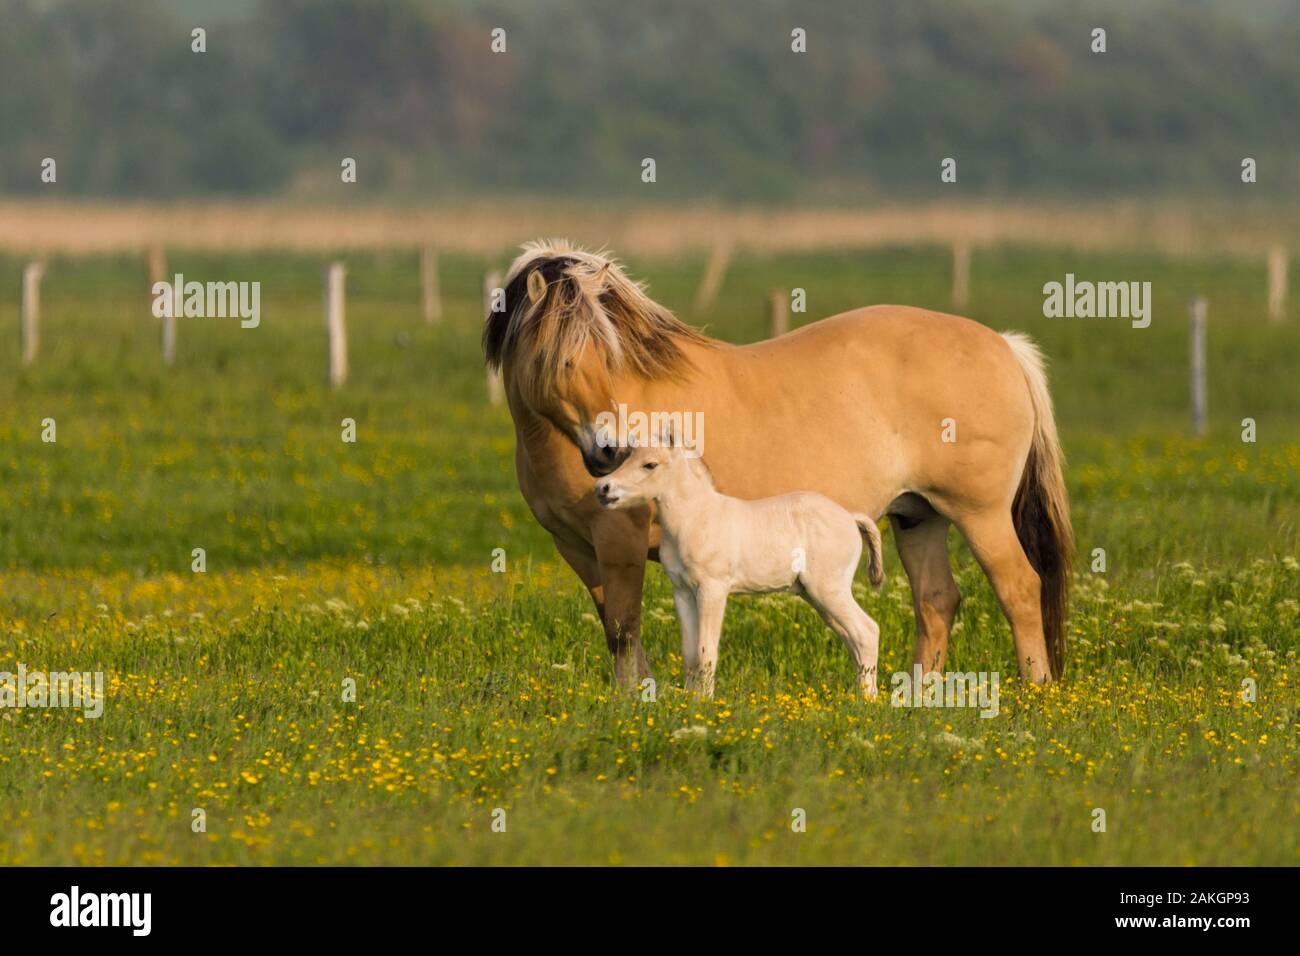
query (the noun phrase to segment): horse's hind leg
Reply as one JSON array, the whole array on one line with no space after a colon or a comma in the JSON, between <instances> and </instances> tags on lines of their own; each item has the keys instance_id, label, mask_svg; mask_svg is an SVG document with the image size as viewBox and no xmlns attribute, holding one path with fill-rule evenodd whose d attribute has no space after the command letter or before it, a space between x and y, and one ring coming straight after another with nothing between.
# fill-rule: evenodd
<instances>
[{"instance_id":1,"label":"horse's hind leg","mask_svg":"<svg viewBox=\"0 0 1300 956\"><path fill-rule=\"evenodd\" d=\"M937 514L916 522L891 515L891 522L897 548L912 591L917 630L914 663L920 666L923 673L942 671L946 658L951 628L962 598L952 575L947 545L948 519Z\"/></svg>"},{"instance_id":2,"label":"horse's hind leg","mask_svg":"<svg viewBox=\"0 0 1300 956\"><path fill-rule=\"evenodd\" d=\"M1013 631L1020 676L1041 685L1051 680L1040 602L1041 580L1033 569L1019 541L1008 508L1007 512L991 511L958 520L958 526L992 584Z\"/></svg>"}]
</instances>

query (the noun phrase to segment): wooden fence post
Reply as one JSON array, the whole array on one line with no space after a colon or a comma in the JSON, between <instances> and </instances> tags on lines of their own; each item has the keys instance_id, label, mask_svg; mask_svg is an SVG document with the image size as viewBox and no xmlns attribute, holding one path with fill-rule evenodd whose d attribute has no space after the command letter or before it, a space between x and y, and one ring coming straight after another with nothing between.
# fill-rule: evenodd
<instances>
[{"instance_id":1,"label":"wooden fence post","mask_svg":"<svg viewBox=\"0 0 1300 956\"><path fill-rule=\"evenodd\" d=\"M177 311L178 303L173 302L172 308L165 312L161 320L161 346L164 365L169 367L174 364L176 351L177 325Z\"/></svg>"},{"instance_id":2,"label":"wooden fence post","mask_svg":"<svg viewBox=\"0 0 1300 956\"><path fill-rule=\"evenodd\" d=\"M1197 296L1190 304L1190 377L1192 426L1194 434L1199 437L1206 433L1207 427L1206 348L1207 317L1208 305L1205 296Z\"/></svg>"},{"instance_id":3,"label":"wooden fence post","mask_svg":"<svg viewBox=\"0 0 1300 956\"><path fill-rule=\"evenodd\" d=\"M777 290L770 292L770 337L775 338L786 333L789 329L789 313L790 305L789 294L784 290Z\"/></svg>"},{"instance_id":4,"label":"wooden fence post","mask_svg":"<svg viewBox=\"0 0 1300 956\"><path fill-rule=\"evenodd\" d=\"M30 263L24 268L22 282L21 335L22 365L31 365L36 359L39 348L40 285L45 269L44 262L37 261Z\"/></svg>"},{"instance_id":5,"label":"wooden fence post","mask_svg":"<svg viewBox=\"0 0 1300 956\"><path fill-rule=\"evenodd\" d=\"M1268 314L1270 321L1279 322L1284 319L1287 294L1288 252L1284 246L1275 246L1270 249L1268 257Z\"/></svg>"},{"instance_id":6,"label":"wooden fence post","mask_svg":"<svg viewBox=\"0 0 1300 956\"><path fill-rule=\"evenodd\" d=\"M161 316L161 347L164 366L171 366L175 361L177 312L182 303L173 299L171 308ZM161 245L154 245L149 248L146 255L151 309L153 315L154 288L158 283L169 281L165 275L167 267L165 251Z\"/></svg>"},{"instance_id":7,"label":"wooden fence post","mask_svg":"<svg viewBox=\"0 0 1300 956\"><path fill-rule=\"evenodd\" d=\"M965 241L955 242L952 248L952 283L951 296L953 308L957 310L965 310L969 301L969 288L971 251L970 244Z\"/></svg>"},{"instance_id":8,"label":"wooden fence post","mask_svg":"<svg viewBox=\"0 0 1300 956\"><path fill-rule=\"evenodd\" d=\"M483 285L483 312L485 319L489 316L493 309L495 292L501 285L501 275L499 271L491 270L484 274ZM504 388L500 370L489 368L487 374L487 386L489 402L494 406L502 404L504 400Z\"/></svg>"},{"instance_id":9,"label":"wooden fence post","mask_svg":"<svg viewBox=\"0 0 1300 956\"><path fill-rule=\"evenodd\" d=\"M328 373L331 386L338 389L346 382L348 371L347 341L345 323L345 265L341 262L333 262L326 267L324 297L326 326L328 338Z\"/></svg>"},{"instance_id":10,"label":"wooden fence post","mask_svg":"<svg viewBox=\"0 0 1300 956\"><path fill-rule=\"evenodd\" d=\"M149 248L147 255L147 267L151 304L153 297L153 288L157 283L167 281L166 271L167 267L165 251L163 247L155 245Z\"/></svg>"},{"instance_id":11,"label":"wooden fence post","mask_svg":"<svg viewBox=\"0 0 1300 956\"><path fill-rule=\"evenodd\" d=\"M436 324L442 319L442 308L440 294L437 253L432 245L424 245L420 252L420 270L422 293L423 316L426 324Z\"/></svg>"},{"instance_id":12,"label":"wooden fence post","mask_svg":"<svg viewBox=\"0 0 1300 956\"><path fill-rule=\"evenodd\" d=\"M733 242L728 239L718 239L714 244L703 276L694 301L694 310L697 314L711 308L723 284L733 251Z\"/></svg>"}]
</instances>

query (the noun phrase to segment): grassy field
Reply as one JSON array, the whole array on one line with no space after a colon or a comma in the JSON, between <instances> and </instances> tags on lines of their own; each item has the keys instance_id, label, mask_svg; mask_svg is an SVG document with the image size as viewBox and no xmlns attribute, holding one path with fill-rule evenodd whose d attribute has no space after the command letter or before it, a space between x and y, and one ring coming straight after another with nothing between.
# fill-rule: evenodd
<instances>
[{"instance_id":1,"label":"grassy field","mask_svg":"<svg viewBox=\"0 0 1300 956\"><path fill-rule=\"evenodd\" d=\"M180 319L178 364L164 371L139 259L52 260L45 280L42 355L31 369L18 366L18 260L0 258L0 438L0 669L104 671L108 698L99 720L68 710L0 710L0 863L822 863L1297 864L1300 829L1297 663L1300 580L1300 310L1293 299L1288 324L1266 325L1263 267L1006 247L976 252L970 314L993 326L1031 332L1049 354L1079 544L1069 679L1043 692L1003 679L999 716L854 700L848 654L806 606L785 596L733 600L724 633L717 699L706 704L684 695L669 585L656 567L647 584L645 642L661 686L656 703L613 694L605 645L587 598L526 510L515 485L509 413L487 406L478 342L481 258L443 257L444 324L422 324L414 253L348 256L352 380L338 393L326 388L319 257L173 254L169 265L189 278L261 281L262 326L244 330L232 319ZM806 287L809 319L875 301L946 307L949 265L945 250L897 249L735 260L716 309L691 315L701 259L633 259L628 266L684 318L734 342L762 337L769 289ZM951 540L965 601L953 640L952 668L1015 673L1010 632L968 550ZM1154 324L1140 331L1119 320L1044 320L1041 286L1065 276L1154 283ZM1198 292L1210 296L1210 437L1188 439L1186 301ZM886 588L861 596L882 627L882 673L909 667L913 627L907 583L889 546ZM341 441L342 419L356 419L357 442ZM493 548L506 550L506 573L490 571ZM192 549L206 550L206 573L191 572ZM1258 441L1241 441L1242 419L1255 419ZM42 442L42 420L55 419L58 442ZM1106 549L1106 572L1091 571L1093 549ZM193 832L194 809L206 812L206 832ZM1242 700L1243 679L1256 682L1256 700Z\"/></svg>"}]
</instances>

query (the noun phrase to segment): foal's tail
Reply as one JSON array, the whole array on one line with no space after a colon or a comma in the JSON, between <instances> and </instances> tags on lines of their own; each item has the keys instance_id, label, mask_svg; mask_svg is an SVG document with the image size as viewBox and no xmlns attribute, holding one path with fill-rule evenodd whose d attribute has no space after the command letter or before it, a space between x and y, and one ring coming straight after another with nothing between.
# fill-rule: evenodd
<instances>
[{"instance_id":1,"label":"foal's tail","mask_svg":"<svg viewBox=\"0 0 1300 956\"><path fill-rule=\"evenodd\" d=\"M1013 524L1028 559L1041 581L1041 610L1050 672L1054 680L1063 674L1066 651L1065 620L1068 602L1073 555L1073 535L1070 518L1068 496L1062 473L1063 453L1060 446L1041 353L1031 339L1016 333L1003 333L1022 369L1029 388L1035 419L1032 444L1012 507Z\"/></svg>"},{"instance_id":2,"label":"foal's tail","mask_svg":"<svg viewBox=\"0 0 1300 956\"><path fill-rule=\"evenodd\" d=\"M868 578L873 587L879 588L883 582L884 577L881 534L875 521L865 515L855 514L854 519L864 539L868 554Z\"/></svg>"}]
</instances>

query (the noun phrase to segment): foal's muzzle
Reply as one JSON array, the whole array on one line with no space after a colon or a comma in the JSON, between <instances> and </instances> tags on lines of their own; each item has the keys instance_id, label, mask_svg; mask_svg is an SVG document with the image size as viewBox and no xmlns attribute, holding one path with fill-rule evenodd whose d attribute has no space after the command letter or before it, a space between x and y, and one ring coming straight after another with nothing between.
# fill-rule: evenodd
<instances>
[{"instance_id":1,"label":"foal's muzzle","mask_svg":"<svg viewBox=\"0 0 1300 956\"><path fill-rule=\"evenodd\" d=\"M604 508L610 508L617 504L619 499L616 495L612 493L612 481L599 481L596 486L595 493L598 501Z\"/></svg>"}]
</instances>

